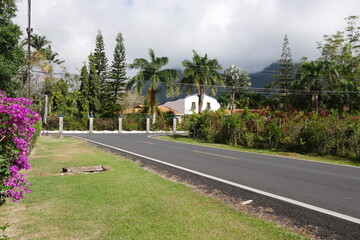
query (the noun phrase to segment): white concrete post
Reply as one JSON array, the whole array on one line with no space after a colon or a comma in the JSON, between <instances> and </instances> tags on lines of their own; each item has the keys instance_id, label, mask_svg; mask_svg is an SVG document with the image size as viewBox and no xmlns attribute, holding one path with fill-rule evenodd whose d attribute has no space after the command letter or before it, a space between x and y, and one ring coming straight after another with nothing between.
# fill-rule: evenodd
<instances>
[{"instance_id":1,"label":"white concrete post","mask_svg":"<svg viewBox=\"0 0 360 240\"><path fill-rule=\"evenodd\" d=\"M147 116L146 119L146 133L149 133L150 131L150 118L152 117Z\"/></svg>"},{"instance_id":2,"label":"white concrete post","mask_svg":"<svg viewBox=\"0 0 360 240\"><path fill-rule=\"evenodd\" d=\"M43 123L46 124L47 122L48 108L48 95L45 95L45 99L44 110L43 119Z\"/></svg>"},{"instance_id":3,"label":"white concrete post","mask_svg":"<svg viewBox=\"0 0 360 240\"><path fill-rule=\"evenodd\" d=\"M63 133L63 119L64 115L59 115L59 134L62 135Z\"/></svg>"},{"instance_id":4,"label":"white concrete post","mask_svg":"<svg viewBox=\"0 0 360 240\"><path fill-rule=\"evenodd\" d=\"M118 133L122 133L122 116L118 116Z\"/></svg>"},{"instance_id":5,"label":"white concrete post","mask_svg":"<svg viewBox=\"0 0 360 240\"><path fill-rule=\"evenodd\" d=\"M175 128L177 128L176 124L177 126L177 117L173 117L173 133L176 133L177 129Z\"/></svg>"},{"instance_id":6,"label":"white concrete post","mask_svg":"<svg viewBox=\"0 0 360 240\"><path fill-rule=\"evenodd\" d=\"M93 133L93 122L94 116L89 116L89 133Z\"/></svg>"}]
</instances>

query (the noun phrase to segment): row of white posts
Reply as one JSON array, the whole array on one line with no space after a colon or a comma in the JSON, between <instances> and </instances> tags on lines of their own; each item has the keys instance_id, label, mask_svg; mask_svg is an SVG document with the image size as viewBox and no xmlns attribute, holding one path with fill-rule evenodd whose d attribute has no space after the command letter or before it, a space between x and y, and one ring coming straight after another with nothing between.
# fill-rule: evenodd
<instances>
[{"instance_id":1,"label":"row of white posts","mask_svg":"<svg viewBox=\"0 0 360 240\"><path fill-rule=\"evenodd\" d=\"M59 134L62 134L63 132L63 119L64 115L59 115ZM93 124L94 116L89 116L89 133L93 133ZM122 116L118 116L118 133L122 133ZM146 119L146 133L150 133L150 117L147 116ZM177 129L177 118L175 117L173 117L173 133L176 133Z\"/></svg>"}]
</instances>

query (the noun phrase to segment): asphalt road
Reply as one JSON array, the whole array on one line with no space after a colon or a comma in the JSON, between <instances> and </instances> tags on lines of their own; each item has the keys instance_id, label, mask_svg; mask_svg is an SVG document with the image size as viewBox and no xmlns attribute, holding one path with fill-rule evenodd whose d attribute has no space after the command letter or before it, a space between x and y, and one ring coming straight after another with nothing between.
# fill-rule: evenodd
<instances>
[{"instance_id":1,"label":"asphalt road","mask_svg":"<svg viewBox=\"0 0 360 240\"><path fill-rule=\"evenodd\" d=\"M125 150L189 169L246 186L251 188L269 193L302 203L328 210L352 218L356 223L360 224L360 168L336 165L279 157L213 148L165 141L149 138L149 134L81 134L73 135Z\"/></svg>"}]
</instances>

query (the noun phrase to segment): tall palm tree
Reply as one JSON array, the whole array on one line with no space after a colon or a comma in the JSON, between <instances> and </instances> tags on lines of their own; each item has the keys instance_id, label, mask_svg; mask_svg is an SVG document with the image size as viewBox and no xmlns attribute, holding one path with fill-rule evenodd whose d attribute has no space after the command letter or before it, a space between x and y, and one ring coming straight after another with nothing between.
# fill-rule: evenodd
<instances>
[{"instance_id":1,"label":"tall palm tree","mask_svg":"<svg viewBox=\"0 0 360 240\"><path fill-rule=\"evenodd\" d=\"M186 68L183 72L184 77L181 82L187 84L188 92L192 91L195 87L199 99L198 104L199 108L198 111L199 115L202 111L202 108L205 94L208 88L210 88L214 94L215 93L217 84L223 84L222 76L217 71L221 70L222 68L216 59L209 59L206 53L204 57L199 56L199 55L194 49L193 51L194 57L193 55L192 61L188 60L183 60L182 65Z\"/></svg>"},{"instance_id":2,"label":"tall palm tree","mask_svg":"<svg viewBox=\"0 0 360 240\"><path fill-rule=\"evenodd\" d=\"M167 57L156 57L153 49L149 49L150 63L148 60L141 58L134 59L133 63L129 65L129 69L137 69L140 71L127 83L127 88L130 89L134 87L137 92L141 92L144 87L146 82L149 81L149 85L147 89L147 94L149 102L150 107L150 111L152 115L152 122L155 123L156 119L156 96L161 90L161 83L165 84L167 93L167 96L173 96L178 93L179 89L177 82L180 78L180 77L177 71L173 69L162 69L169 61Z\"/></svg>"}]
</instances>

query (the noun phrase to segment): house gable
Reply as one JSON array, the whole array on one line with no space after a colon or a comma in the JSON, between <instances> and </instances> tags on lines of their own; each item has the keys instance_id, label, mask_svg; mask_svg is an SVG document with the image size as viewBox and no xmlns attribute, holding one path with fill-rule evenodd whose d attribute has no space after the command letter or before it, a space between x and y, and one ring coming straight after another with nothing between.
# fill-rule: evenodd
<instances>
[{"instance_id":1,"label":"house gable","mask_svg":"<svg viewBox=\"0 0 360 240\"><path fill-rule=\"evenodd\" d=\"M168 107L182 114L188 115L190 114L197 113L198 111L198 99L199 99L197 94L194 94L178 100L166 102L162 105ZM216 99L205 94L204 99L203 105L202 107L202 111L209 110L215 111L219 109L220 109L220 105Z\"/></svg>"}]
</instances>

